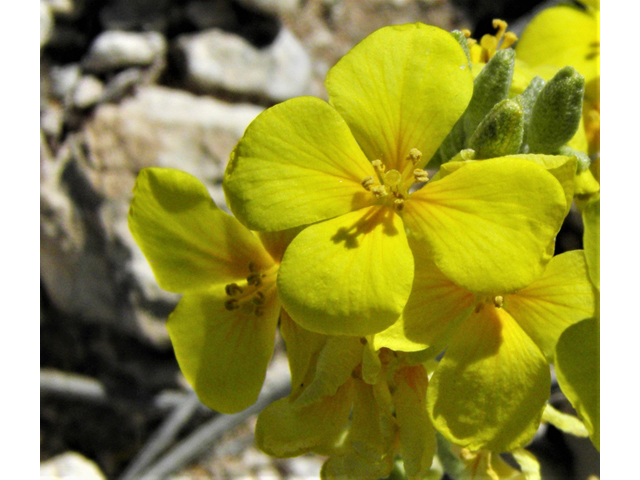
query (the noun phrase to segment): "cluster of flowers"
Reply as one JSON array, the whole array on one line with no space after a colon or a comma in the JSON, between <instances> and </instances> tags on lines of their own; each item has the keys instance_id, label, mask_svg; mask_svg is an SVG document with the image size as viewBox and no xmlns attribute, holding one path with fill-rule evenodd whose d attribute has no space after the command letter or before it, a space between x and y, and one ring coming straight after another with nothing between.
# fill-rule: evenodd
<instances>
[{"instance_id":1,"label":"cluster of flowers","mask_svg":"<svg viewBox=\"0 0 640 480\"><path fill-rule=\"evenodd\" d=\"M522 447L531 440L542 420L584 429L548 407L551 364L555 362L562 388L575 406L594 443L599 447L598 337L599 245L599 154L599 91L598 8L559 5L537 17L513 51L514 37L500 20L495 22L498 33L475 42L466 31L449 33L424 23L386 27L365 38L330 70L326 80L329 102L307 96L288 100L261 113L248 128L231 155L223 186L233 218L215 206L204 185L187 173L159 168L143 169L138 178L130 211L129 226L163 289L185 294L167 324L181 370L206 405L225 413L241 411L257 400L273 350L277 327L285 342L292 380L292 392L260 413L256 429L257 446L273 456L288 457L311 451L329 456L321 472L324 478L381 478L390 475L399 457L408 478L440 478L442 471L474 472L475 478L536 478L536 459ZM585 214L585 249L554 255L555 238L575 198ZM499 452L513 452L523 472L504 464Z\"/></svg>"}]
</instances>

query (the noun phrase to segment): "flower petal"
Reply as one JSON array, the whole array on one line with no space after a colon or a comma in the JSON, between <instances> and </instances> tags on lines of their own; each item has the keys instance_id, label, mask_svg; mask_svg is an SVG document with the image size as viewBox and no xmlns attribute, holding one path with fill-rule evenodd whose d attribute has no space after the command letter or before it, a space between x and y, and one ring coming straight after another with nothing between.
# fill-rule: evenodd
<instances>
[{"instance_id":1,"label":"flower petal","mask_svg":"<svg viewBox=\"0 0 640 480\"><path fill-rule=\"evenodd\" d=\"M165 290L181 293L206 289L213 284L225 283L245 277L250 273L249 263L253 262L257 267L267 268L274 264L272 259L255 236L235 219L216 207L205 186L192 175L177 170L157 168L148 168L141 171L137 179L128 218L130 231L146 257L160 286Z\"/></svg>"},{"instance_id":2,"label":"flower petal","mask_svg":"<svg viewBox=\"0 0 640 480\"><path fill-rule=\"evenodd\" d=\"M361 363L363 354L363 346L358 337L336 336L329 336L320 351L315 364L315 370L310 384L295 401L295 406L299 407L315 403L324 397L333 395L351 376L354 369Z\"/></svg>"},{"instance_id":3,"label":"flower petal","mask_svg":"<svg viewBox=\"0 0 640 480\"><path fill-rule=\"evenodd\" d=\"M348 382L340 387L334 396L324 398L318 402L302 408L294 408L289 397L283 398L273 403L260 413L256 424L255 435L256 444L263 451L269 455L282 458L297 456L315 449L330 449L335 445L347 424L351 410L353 398L353 390L352 383Z\"/></svg>"},{"instance_id":4,"label":"flower petal","mask_svg":"<svg viewBox=\"0 0 640 480\"><path fill-rule=\"evenodd\" d=\"M376 349L384 347L399 351L417 351L432 347L444 349L448 339L460 322L469 315L474 304L475 295L459 287L445 276L435 265L427 250L417 242L410 240L415 263L414 278L411 294L400 319L389 328L375 335L374 344Z\"/></svg>"},{"instance_id":5,"label":"flower petal","mask_svg":"<svg viewBox=\"0 0 640 480\"><path fill-rule=\"evenodd\" d=\"M280 332L285 342L288 362L291 374L291 378L292 390L289 396L290 401L295 401L305 388L309 385L313 378L315 369L315 364L317 357L325 344L328 336L312 332L303 328L293 321L287 312L283 309L281 312L280 325Z\"/></svg>"},{"instance_id":6,"label":"flower petal","mask_svg":"<svg viewBox=\"0 0 640 480\"><path fill-rule=\"evenodd\" d=\"M383 425L392 420L391 415L381 409L377 402L374 394L373 387L360 380L354 379L355 393L351 425L349 431L342 454L333 455L323 466L321 472L321 478L353 478L374 479L387 477L393 467L392 438L387 435Z\"/></svg>"},{"instance_id":7,"label":"flower petal","mask_svg":"<svg viewBox=\"0 0 640 480\"><path fill-rule=\"evenodd\" d=\"M483 448L498 452L510 451L527 443L536 432L546 401L549 397L550 379L549 367L541 351L506 311L487 304L461 325L429 383L427 399L431 417L437 430L452 442L474 450Z\"/></svg>"},{"instance_id":8,"label":"flower petal","mask_svg":"<svg viewBox=\"0 0 640 480\"><path fill-rule=\"evenodd\" d=\"M528 285L541 275L551 256L549 248L562 223L566 206L565 195L560 183L542 167L531 161L508 157L470 163L412 194L405 203L403 218L410 232L418 238L424 238L432 248L436 265L448 277L460 286L474 293L504 294L515 291Z\"/></svg>"},{"instance_id":9,"label":"flower petal","mask_svg":"<svg viewBox=\"0 0 640 480\"><path fill-rule=\"evenodd\" d=\"M309 97L300 97L283 102L261 113L249 126L233 152L226 170L223 185L229 206L239 220L253 230L268 231L283 230L328 219L374 203L375 198L361 186L361 181L368 176L376 176L375 171L360 149L347 125L336 110L320 99Z\"/></svg>"},{"instance_id":10,"label":"flower petal","mask_svg":"<svg viewBox=\"0 0 640 480\"><path fill-rule=\"evenodd\" d=\"M264 380L267 366L273 353L275 334L280 308L274 288L265 294L264 315L258 317L243 307L230 311L225 308L226 294L221 286L206 293L186 294L168 319L167 326L177 359L181 370L204 404L215 410L225 413L235 413L248 407L256 401Z\"/></svg>"},{"instance_id":11,"label":"flower petal","mask_svg":"<svg viewBox=\"0 0 640 480\"><path fill-rule=\"evenodd\" d=\"M381 207L370 207L335 218L306 228L292 242L285 253L278 277L279 294L285 308L295 321L308 330L331 335L343 335L364 336L383 330L394 322L400 315L409 295L413 278L413 257L409 248L401 219L391 210Z\"/></svg>"},{"instance_id":12,"label":"flower petal","mask_svg":"<svg viewBox=\"0 0 640 480\"><path fill-rule=\"evenodd\" d=\"M560 68L566 65L572 66L585 77L586 83L600 76L599 65L599 48L600 44L599 25L599 12L594 10L584 10L577 6L567 4L545 9L530 22L520 38L516 49L518 57L534 68L540 65L550 65Z\"/></svg>"},{"instance_id":13,"label":"flower petal","mask_svg":"<svg viewBox=\"0 0 640 480\"><path fill-rule=\"evenodd\" d=\"M519 325L544 353L549 362L553 361L555 346L562 332L569 326L581 320L595 316L596 301L594 290L588 278L586 261L583 251L576 250L563 253L552 258L542 276L530 285L514 294L505 296L503 308L515 318Z\"/></svg>"},{"instance_id":14,"label":"flower petal","mask_svg":"<svg viewBox=\"0 0 640 480\"><path fill-rule=\"evenodd\" d=\"M368 36L341 59L329 72L325 82L331 103L345 119L369 160L381 159L391 168L397 169L413 147L422 152L423 165L430 159L466 108L472 95L473 81L466 56L457 41L447 32L435 27L416 23L406 25L385 27Z\"/></svg>"},{"instance_id":15,"label":"flower petal","mask_svg":"<svg viewBox=\"0 0 640 480\"><path fill-rule=\"evenodd\" d=\"M432 464L436 448L436 440L435 431L428 414L426 407L426 395L428 383L427 375L423 366L419 365L400 369L395 376L396 388L393 394L393 398L399 430L400 440L402 447L402 455L406 472L409 478L423 478L429 471Z\"/></svg>"},{"instance_id":16,"label":"flower petal","mask_svg":"<svg viewBox=\"0 0 640 480\"><path fill-rule=\"evenodd\" d=\"M598 319L588 319L571 326L562 334L557 344L555 362L557 376L560 387L572 404L588 430L592 441L596 448L600 449L600 325Z\"/></svg>"},{"instance_id":17,"label":"flower petal","mask_svg":"<svg viewBox=\"0 0 640 480\"><path fill-rule=\"evenodd\" d=\"M591 202L585 207L582 215L584 227L584 236L583 240L584 246L584 250L590 278L595 287L600 290L600 199Z\"/></svg>"}]
</instances>

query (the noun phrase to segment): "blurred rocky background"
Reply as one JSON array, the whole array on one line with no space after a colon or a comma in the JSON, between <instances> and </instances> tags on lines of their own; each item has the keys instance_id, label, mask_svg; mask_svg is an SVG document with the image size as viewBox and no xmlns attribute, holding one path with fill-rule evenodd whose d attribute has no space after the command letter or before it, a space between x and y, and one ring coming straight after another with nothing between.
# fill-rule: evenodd
<instances>
[{"instance_id":1,"label":"blurred rocky background","mask_svg":"<svg viewBox=\"0 0 640 480\"><path fill-rule=\"evenodd\" d=\"M236 417L218 415L199 404L182 378L174 358L164 324L179 297L160 290L127 228L127 212L136 175L143 167L156 166L176 168L191 173L206 183L217 205L224 205L221 182L228 155L248 124L265 108L297 95L327 96L322 82L328 69L357 42L381 26L420 21L448 29L470 28L476 38L491 31L490 20L498 17L521 26L538 1L388 0L40 0L40 107L41 383L40 440L41 474L50 478L153 478L317 478L323 458L310 455L288 460L271 459L252 446L255 411ZM532 449L544 459L548 478L583 480L597 468L595 452L585 440L568 439L550 427L540 431ZM281 341L269 373L265 401L286 394L288 372ZM580 217L571 214L558 241L561 251L582 247ZM556 387L555 407L570 408Z\"/></svg>"}]
</instances>

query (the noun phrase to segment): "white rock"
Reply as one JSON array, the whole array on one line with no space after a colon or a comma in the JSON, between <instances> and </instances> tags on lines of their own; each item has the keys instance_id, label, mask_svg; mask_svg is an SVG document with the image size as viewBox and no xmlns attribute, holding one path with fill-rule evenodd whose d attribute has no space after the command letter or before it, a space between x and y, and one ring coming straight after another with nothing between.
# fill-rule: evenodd
<instances>
[{"instance_id":1,"label":"white rock","mask_svg":"<svg viewBox=\"0 0 640 480\"><path fill-rule=\"evenodd\" d=\"M300 0L236 0L240 3L249 8L271 14L277 15L281 15L296 12L300 7Z\"/></svg>"},{"instance_id":2,"label":"white rock","mask_svg":"<svg viewBox=\"0 0 640 480\"><path fill-rule=\"evenodd\" d=\"M104 89L103 83L97 78L91 75L84 75L79 81L73 94L73 104L77 107L82 109L90 107L94 105L100 101L102 97Z\"/></svg>"},{"instance_id":3,"label":"white rock","mask_svg":"<svg viewBox=\"0 0 640 480\"><path fill-rule=\"evenodd\" d=\"M198 88L204 91L208 91L221 88L235 93L264 95L276 101L280 101L309 93L312 73L312 66L308 54L294 35L287 29L283 27L273 43L268 48L258 49L242 38L216 29L194 35L182 36L177 43L186 57L188 79Z\"/></svg>"},{"instance_id":4,"label":"white rock","mask_svg":"<svg viewBox=\"0 0 640 480\"><path fill-rule=\"evenodd\" d=\"M104 480L106 478L95 463L76 452L67 452L40 464L40 480Z\"/></svg>"},{"instance_id":5,"label":"white rock","mask_svg":"<svg viewBox=\"0 0 640 480\"><path fill-rule=\"evenodd\" d=\"M166 54L166 42L163 36L156 32L138 33L119 31L106 31L99 35L92 44L88 54L83 63L85 69L97 73L134 66L145 66L150 65Z\"/></svg>"},{"instance_id":6,"label":"white rock","mask_svg":"<svg viewBox=\"0 0 640 480\"><path fill-rule=\"evenodd\" d=\"M63 16L72 14L75 8L73 0L46 0L51 9L51 10L54 15L61 15Z\"/></svg>"},{"instance_id":7,"label":"white rock","mask_svg":"<svg viewBox=\"0 0 640 480\"><path fill-rule=\"evenodd\" d=\"M61 100L67 99L75 89L78 82L81 76L81 69L79 65L74 63L61 66L53 66L50 71L51 87L52 93Z\"/></svg>"},{"instance_id":8,"label":"white rock","mask_svg":"<svg viewBox=\"0 0 640 480\"><path fill-rule=\"evenodd\" d=\"M54 24L54 19L49 4L43 0L40 0L40 45L41 49L44 45L46 45L50 38L53 30Z\"/></svg>"}]
</instances>

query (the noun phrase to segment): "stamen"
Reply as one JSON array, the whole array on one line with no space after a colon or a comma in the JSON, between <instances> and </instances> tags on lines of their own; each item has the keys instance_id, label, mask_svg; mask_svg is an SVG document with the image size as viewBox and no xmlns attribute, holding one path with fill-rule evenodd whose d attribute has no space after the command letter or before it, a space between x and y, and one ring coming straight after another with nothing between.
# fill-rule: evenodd
<instances>
[{"instance_id":1,"label":"stamen","mask_svg":"<svg viewBox=\"0 0 640 480\"><path fill-rule=\"evenodd\" d=\"M515 33L511 32L506 32L503 39L500 49L505 49L511 47L518 39L517 35Z\"/></svg>"},{"instance_id":2,"label":"stamen","mask_svg":"<svg viewBox=\"0 0 640 480\"><path fill-rule=\"evenodd\" d=\"M371 161L373 168L380 174L383 174L386 168L385 164L380 160L378 159Z\"/></svg>"},{"instance_id":3,"label":"stamen","mask_svg":"<svg viewBox=\"0 0 640 480\"><path fill-rule=\"evenodd\" d=\"M504 35L506 31L508 24L504 20L498 19L494 19L492 23L493 27L497 29L498 29L498 31L495 36L498 43Z\"/></svg>"},{"instance_id":4,"label":"stamen","mask_svg":"<svg viewBox=\"0 0 640 480\"><path fill-rule=\"evenodd\" d=\"M259 273L251 273L247 278L247 282L249 285L256 286L260 286L262 283L262 279L263 275Z\"/></svg>"},{"instance_id":5,"label":"stamen","mask_svg":"<svg viewBox=\"0 0 640 480\"><path fill-rule=\"evenodd\" d=\"M415 169L413 173L415 178L417 182L427 182L429 179L428 173L426 170L420 169Z\"/></svg>"},{"instance_id":6,"label":"stamen","mask_svg":"<svg viewBox=\"0 0 640 480\"><path fill-rule=\"evenodd\" d=\"M468 29L462 29L461 31L468 40L471 36L471 31Z\"/></svg>"},{"instance_id":7,"label":"stamen","mask_svg":"<svg viewBox=\"0 0 640 480\"><path fill-rule=\"evenodd\" d=\"M365 190L370 191L372 186L374 185L375 181L372 176L368 176L364 178L361 183Z\"/></svg>"},{"instance_id":8,"label":"stamen","mask_svg":"<svg viewBox=\"0 0 640 480\"><path fill-rule=\"evenodd\" d=\"M493 303L496 308L500 308L503 306L504 300L503 296L499 295L493 298Z\"/></svg>"},{"instance_id":9,"label":"stamen","mask_svg":"<svg viewBox=\"0 0 640 480\"><path fill-rule=\"evenodd\" d=\"M226 310L231 311L240 308L240 306L239 302L235 299L232 299L225 301L224 305L226 309Z\"/></svg>"},{"instance_id":10,"label":"stamen","mask_svg":"<svg viewBox=\"0 0 640 480\"><path fill-rule=\"evenodd\" d=\"M263 293L259 291L257 292L256 292L252 298L252 302L256 305L261 306L259 305L264 305L266 301L266 299Z\"/></svg>"},{"instance_id":11,"label":"stamen","mask_svg":"<svg viewBox=\"0 0 640 480\"><path fill-rule=\"evenodd\" d=\"M225 289L226 295L231 296L231 297L239 295L243 293L243 289L238 285L236 283L232 283L227 285L226 284Z\"/></svg>"},{"instance_id":12,"label":"stamen","mask_svg":"<svg viewBox=\"0 0 640 480\"><path fill-rule=\"evenodd\" d=\"M402 198L396 198L394 201L394 207L396 211L400 211L403 210L405 200Z\"/></svg>"},{"instance_id":13,"label":"stamen","mask_svg":"<svg viewBox=\"0 0 640 480\"><path fill-rule=\"evenodd\" d=\"M380 198L385 196L389 194L388 193L385 185L378 185L373 187L372 186L371 190L375 197Z\"/></svg>"},{"instance_id":14,"label":"stamen","mask_svg":"<svg viewBox=\"0 0 640 480\"><path fill-rule=\"evenodd\" d=\"M414 165L419 162L422 156L422 155L421 151L416 148L412 148L409 153L409 154L406 158L407 160L411 160L412 161Z\"/></svg>"}]
</instances>

